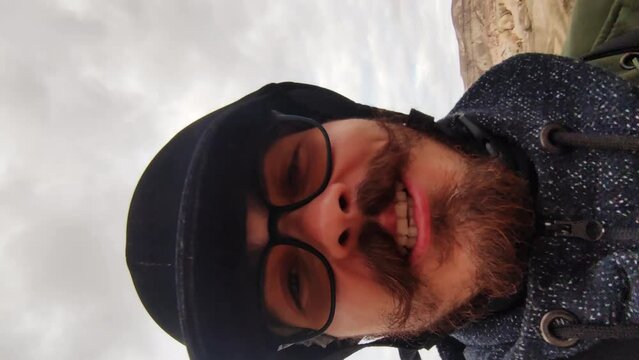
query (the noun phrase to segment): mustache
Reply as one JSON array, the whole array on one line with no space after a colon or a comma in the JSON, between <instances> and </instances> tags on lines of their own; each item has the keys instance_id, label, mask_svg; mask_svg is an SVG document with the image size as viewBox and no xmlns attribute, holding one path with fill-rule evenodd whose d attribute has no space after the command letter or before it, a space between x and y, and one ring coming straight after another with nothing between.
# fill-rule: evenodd
<instances>
[{"instance_id":1,"label":"mustache","mask_svg":"<svg viewBox=\"0 0 639 360\"><path fill-rule=\"evenodd\" d=\"M383 285L393 296L395 303L395 309L388 316L391 327L400 327L407 321L410 314L412 299L417 288L418 282L416 278L412 275L404 257L399 252L392 236L385 231L377 222L369 221L364 224L361 232L359 244L361 252L365 255L368 265L373 271L379 284Z\"/></svg>"},{"instance_id":2,"label":"mustache","mask_svg":"<svg viewBox=\"0 0 639 360\"><path fill-rule=\"evenodd\" d=\"M395 309L388 317L392 326L400 327L406 322L410 314L412 299L419 283L412 274L404 256L399 252L394 238L377 221L369 220L363 224L358 243L361 251L365 256L369 267L374 273L379 284L383 286L392 294L395 301ZM376 154L371 161L364 180L358 187L356 201L360 210L365 216L372 217L377 215L390 206L395 199L396 185L401 180L401 175L408 162L409 154L408 147L402 146L393 131L383 124L379 124L387 131L389 138L388 144Z\"/></svg>"},{"instance_id":3,"label":"mustache","mask_svg":"<svg viewBox=\"0 0 639 360\"><path fill-rule=\"evenodd\" d=\"M396 191L395 186L401 179L401 175L408 161L409 154L407 149L401 146L395 133L384 123L379 124L388 134L389 140L386 146L379 151L372 159L363 182L359 186L357 192L357 205L364 215L369 216L375 216L379 214L391 204L394 200Z\"/></svg>"}]
</instances>

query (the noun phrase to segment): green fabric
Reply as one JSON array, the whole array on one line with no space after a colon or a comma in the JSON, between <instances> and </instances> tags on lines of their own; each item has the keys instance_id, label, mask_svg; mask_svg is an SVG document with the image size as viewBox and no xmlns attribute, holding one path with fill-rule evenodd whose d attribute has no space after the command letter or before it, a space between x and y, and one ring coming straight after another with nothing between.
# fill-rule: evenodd
<instances>
[{"instance_id":1,"label":"green fabric","mask_svg":"<svg viewBox=\"0 0 639 360\"><path fill-rule=\"evenodd\" d=\"M590 52L607 18L611 8L615 0L577 0L573 8L570 29L563 48L562 55L570 57L579 57Z\"/></svg>"},{"instance_id":2,"label":"green fabric","mask_svg":"<svg viewBox=\"0 0 639 360\"><path fill-rule=\"evenodd\" d=\"M632 29L639 29L639 0L577 0L573 12L570 29L563 50L563 55L573 57L580 57L589 53L597 46ZM625 70L619 66L619 61L622 55L615 55L591 61L592 64L603 68L614 73L623 78L639 85L639 69Z\"/></svg>"},{"instance_id":3,"label":"green fabric","mask_svg":"<svg viewBox=\"0 0 639 360\"><path fill-rule=\"evenodd\" d=\"M595 42L594 46L599 45L607 40L618 36L630 30L639 28L639 0L616 0L611 9L608 18Z\"/></svg>"}]
</instances>

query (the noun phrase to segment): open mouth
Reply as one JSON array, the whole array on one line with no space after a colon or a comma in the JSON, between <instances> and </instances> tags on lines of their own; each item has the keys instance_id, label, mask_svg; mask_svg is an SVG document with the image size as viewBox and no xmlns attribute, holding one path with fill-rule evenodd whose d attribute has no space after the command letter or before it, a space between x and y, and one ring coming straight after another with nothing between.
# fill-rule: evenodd
<instances>
[{"instance_id":1,"label":"open mouth","mask_svg":"<svg viewBox=\"0 0 639 360\"><path fill-rule=\"evenodd\" d=\"M394 204L396 219L396 233L395 240L401 254L408 257L415 246L418 238L418 232L417 223L415 220L415 213L413 199L403 183L396 184Z\"/></svg>"},{"instance_id":2,"label":"open mouth","mask_svg":"<svg viewBox=\"0 0 639 360\"><path fill-rule=\"evenodd\" d=\"M430 241L430 209L428 199L425 193L407 179L402 179L402 181L397 183L395 189L395 197L389 206L379 215L378 220L381 226L387 230L389 234L393 235L398 251L413 268L417 269L429 247Z\"/></svg>"}]
</instances>

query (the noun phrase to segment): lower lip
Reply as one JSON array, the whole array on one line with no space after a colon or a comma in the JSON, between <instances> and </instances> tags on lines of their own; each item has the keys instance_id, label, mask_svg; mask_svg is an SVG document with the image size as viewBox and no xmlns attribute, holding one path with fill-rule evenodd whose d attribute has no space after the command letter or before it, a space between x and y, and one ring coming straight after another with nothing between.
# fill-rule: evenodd
<instances>
[{"instance_id":1,"label":"lower lip","mask_svg":"<svg viewBox=\"0 0 639 360\"><path fill-rule=\"evenodd\" d=\"M426 194L415 187L411 182L404 179L404 183L409 193L413 200L413 210L414 218L418 232L416 243L412 250L409 258L409 262L412 269L417 270L419 265L423 257L426 253L430 244L431 228L431 221L429 204Z\"/></svg>"}]
</instances>

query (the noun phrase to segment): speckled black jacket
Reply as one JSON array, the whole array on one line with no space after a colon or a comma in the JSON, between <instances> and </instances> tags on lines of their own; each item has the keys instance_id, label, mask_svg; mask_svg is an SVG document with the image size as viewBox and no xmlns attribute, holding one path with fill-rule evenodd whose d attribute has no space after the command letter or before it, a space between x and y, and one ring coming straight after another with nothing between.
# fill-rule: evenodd
<instances>
[{"instance_id":1,"label":"speckled black jacket","mask_svg":"<svg viewBox=\"0 0 639 360\"><path fill-rule=\"evenodd\" d=\"M438 346L442 359L549 359L579 356L597 348L598 340L582 340L569 347L552 346L541 337L540 324L543 316L553 310L563 309L574 315L579 323L604 325L625 324L639 325L639 156L637 152L578 148L559 154L548 153L540 146L540 132L548 123L556 123L583 134L615 134L639 137L639 97L631 84L599 69L572 59L546 55L528 54L515 57L491 69L470 88L452 111L450 118L462 114L475 120L490 132L520 146L531 160L538 179L536 202L537 217L548 226L541 226L535 235L529 260L525 303L452 333L452 338ZM589 225L603 225L603 233L597 241L600 230L579 227Z\"/></svg>"}]
</instances>

